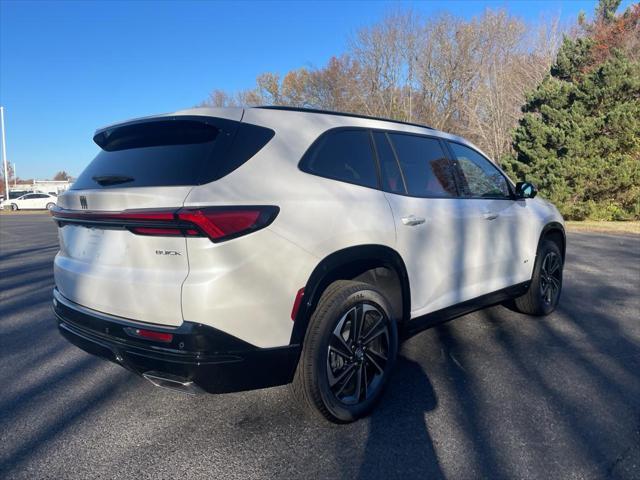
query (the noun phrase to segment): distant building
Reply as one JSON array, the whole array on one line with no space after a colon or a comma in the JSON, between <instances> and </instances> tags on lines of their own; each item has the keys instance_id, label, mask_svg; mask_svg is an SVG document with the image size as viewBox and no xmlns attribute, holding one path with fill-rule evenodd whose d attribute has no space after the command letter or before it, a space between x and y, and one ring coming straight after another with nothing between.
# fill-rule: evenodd
<instances>
[{"instance_id":1,"label":"distant building","mask_svg":"<svg viewBox=\"0 0 640 480\"><path fill-rule=\"evenodd\" d=\"M35 180L31 183L19 183L9 188L9 192L35 192L35 191L54 194L57 195L69 189L73 182L72 180L64 180L60 181L52 180Z\"/></svg>"}]
</instances>

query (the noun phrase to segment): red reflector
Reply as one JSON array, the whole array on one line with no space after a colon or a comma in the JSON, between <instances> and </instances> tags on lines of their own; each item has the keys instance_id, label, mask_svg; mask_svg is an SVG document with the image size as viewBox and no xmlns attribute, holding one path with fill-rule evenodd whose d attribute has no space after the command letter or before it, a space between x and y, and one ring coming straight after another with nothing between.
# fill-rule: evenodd
<instances>
[{"instance_id":1,"label":"red reflector","mask_svg":"<svg viewBox=\"0 0 640 480\"><path fill-rule=\"evenodd\" d=\"M190 222L196 224L206 235L212 239L219 239L242 233L255 227L262 212L260 209L235 210L222 210L217 209L188 209L180 210L177 214L179 220Z\"/></svg>"},{"instance_id":2,"label":"red reflector","mask_svg":"<svg viewBox=\"0 0 640 480\"><path fill-rule=\"evenodd\" d=\"M173 334L169 333L159 332L149 330L139 329L135 329L134 332L137 336L147 339L156 341L165 342L171 342L173 338Z\"/></svg>"},{"instance_id":3,"label":"red reflector","mask_svg":"<svg viewBox=\"0 0 640 480\"><path fill-rule=\"evenodd\" d=\"M301 288L297 293L294 302L291 314L291 317L292 321L295 321L297 315L303 299L304 293L304 288Z\"/></svg>"}]
</instances>

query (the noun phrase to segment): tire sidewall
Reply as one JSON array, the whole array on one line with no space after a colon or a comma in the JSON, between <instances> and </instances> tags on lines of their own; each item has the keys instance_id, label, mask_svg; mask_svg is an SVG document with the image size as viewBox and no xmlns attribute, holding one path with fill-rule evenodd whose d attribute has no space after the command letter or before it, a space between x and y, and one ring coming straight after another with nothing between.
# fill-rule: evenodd
<instances>
[{"instance_id":1,"label":"tire sidewall","mask_svg":"<svg viewBox=\"0 0 640 480\"><path fill-rule=\"evenodd\" d=\"M321 334L312 355L314 374L322 401L330 412L338 421L349 422L366 415L379 401L394 365L397 354L398 343L396 322L390 316L390 309L387 301L380 293L372 289L359 289L349 294L345 300L334 305L324 314L323 318L313 319L321 322ZM339 401L331 391L327 376L327 368L328 342L338 322L346 312L356 305L363 302L373 305L385 314L389 328L389 348L388 359L382 381L372 397L356 405L347 405Z\"/></svg>"},{"instance_id":2,"label":"tire sidewall","mask_svg":"<svg viewBox=\"0 0 640 480\"><path fill-rule=\"evenodd\" d=\"M11 205L11 209L12 211L16 211L18 210L18 206L17 205L12 203Z\"/></svg>"}]
</instances>

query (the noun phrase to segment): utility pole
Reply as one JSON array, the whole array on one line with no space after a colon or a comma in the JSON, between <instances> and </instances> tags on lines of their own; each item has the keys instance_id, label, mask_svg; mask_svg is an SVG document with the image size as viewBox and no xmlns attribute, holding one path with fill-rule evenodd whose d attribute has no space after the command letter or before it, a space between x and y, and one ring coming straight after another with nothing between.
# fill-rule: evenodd
<instances>
[{"instance_id":1,"label":"utility pole","mask_svg":"<svg viewBox=\"0 0 640 480\"><path fill-rule=\"evenodd\" d=\"M0 125L2 140L2 150L4 166L5 191L5 200L9 200L9 184L8 171L6 149L6 139L5 135L4 114L4 108L0 105Z\"/></svg>"}]
</instances>

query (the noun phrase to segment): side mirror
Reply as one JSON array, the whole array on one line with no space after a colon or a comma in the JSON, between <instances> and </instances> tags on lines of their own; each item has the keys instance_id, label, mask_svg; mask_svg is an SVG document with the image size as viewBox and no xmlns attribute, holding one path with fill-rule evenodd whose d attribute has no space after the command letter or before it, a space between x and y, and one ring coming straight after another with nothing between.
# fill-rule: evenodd
<instances>
[{"instance_id":1,"label":"side mirror","mask_svg":"<svg viewBox=\"0 0 640 480\"><path fill-rule=\"evenodd\" d=\"M517 198L519 199L534 198L538 192L536 188L532 183L526 182L519 182L516 184L515 193Z\"/></svg>"}]
</instances>

